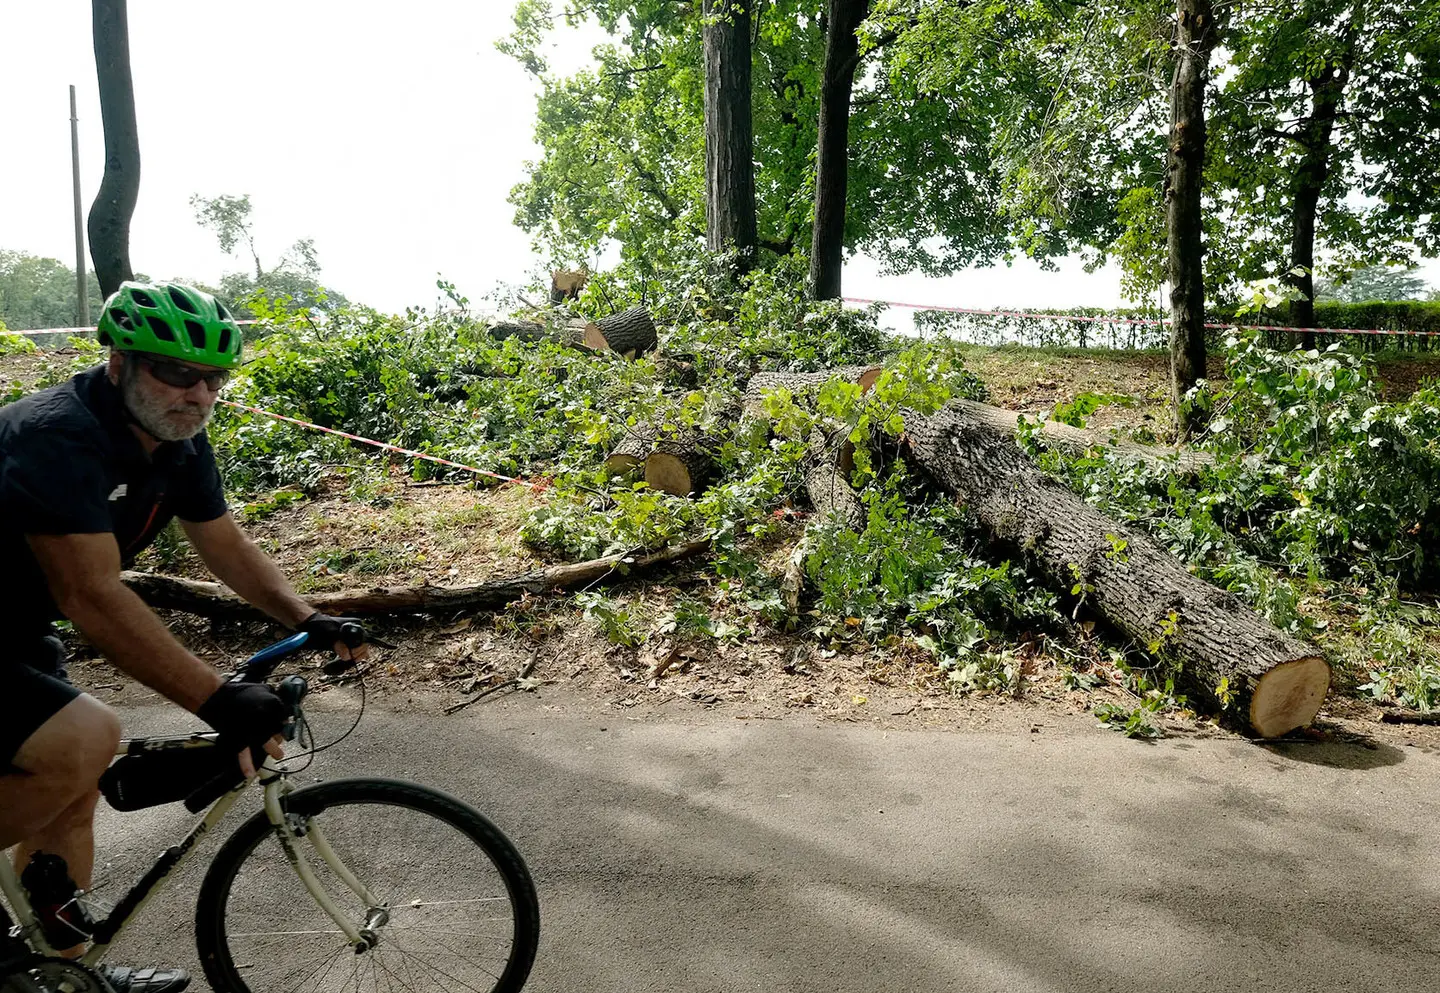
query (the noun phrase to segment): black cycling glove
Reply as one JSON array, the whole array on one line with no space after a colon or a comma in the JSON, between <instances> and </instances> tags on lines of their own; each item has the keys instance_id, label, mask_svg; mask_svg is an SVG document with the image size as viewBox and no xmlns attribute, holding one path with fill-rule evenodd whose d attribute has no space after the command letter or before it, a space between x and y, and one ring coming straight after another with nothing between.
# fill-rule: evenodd
<instances>
[{"instance_id":1,"label":"black cycling glove","mask_svg":"<svg viewBox=\"0 0 1440 993\"><path fill-rule=\"evenodd\" d=\"M221 741L225 745L257 747L284 731L292 709L269 687L259 683L225 682L195 711L197 716L219 732Z\"/></svg>"},{"instance_id":2,"label":"black cycling glove","mask_svg":"<svg viewBox=\"0 0 1440 993\"><path fill-rule=\"evenodd\" d=\"M316 611L298 625L297 630L309 634L313 640L317 642L316 647L330 647L338 643L343 643L353 649L365 644L366 638L362 622L358 618L330 616Z\"/></svg>"}]
</instances>

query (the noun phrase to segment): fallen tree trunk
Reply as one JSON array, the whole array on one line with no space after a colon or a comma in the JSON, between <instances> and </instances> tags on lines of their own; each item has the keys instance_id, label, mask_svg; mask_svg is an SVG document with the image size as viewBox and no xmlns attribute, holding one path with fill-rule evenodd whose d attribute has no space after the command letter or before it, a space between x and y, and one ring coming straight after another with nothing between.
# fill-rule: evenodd
<instances>
[{"instance_id":1,"label":"fallen tree trunk","mask_svg":"<svg viewBox=\"0 0 1440 993\"><path fill-rule=\"evenodd\" d=\"M743 403L743 412L747 417L764 418L763 403L766 394L784 388L797 398L816 393L827 383L834 379L840 379L859 385L863 393L871 389L883 370L880 365L839 367L814 373L762 372L754 374L748 382Z\"/></svg>"},{"instance_id":2,"label":"fallen tree trunk","mask_svg":"<svg viewBox=\"0 0 1440 993\"><path fill-rule=\"evenodd\" d=\"M502 321L489 326L488 334L499 341L514 337L526 342L537 343L549 341L580 350L592 352L604 347L604 342L593 329L594 325L582 319L576 318L557 325L548 325L540 322L518 321Z\"/></svg>"},{"instance_id":3,"label":"fallen tree trunk","mask_svg":"<svg viewBox=\"0 0 1440 993\"><path fill-rule=\"evenodd\" d=\"M332 615L357 616L495 609L522 597L592 585L618 573L626 576L645 572L702 553L710 547L708 540L683 543L644 555L615 555L578 563L551 566L517 576L464 587L425 586L406 588L380 588L315 595L305 598L316 610ZM264 620L267 616L218 584L128 570L121 575L126 585L152 607L177 610L211 618Z\"/></svg>"},{"instance_id":4,"label":"fallen tree trunk","mask_svg":"<svg viewBox=\"0 0 1440 993\"><path fill-rule=\"evenodd\" d=\"M1277 630L1233 595L1191 575L1184 565L1140 532L1111 519L1041 471L1017 448L1012 434L964 404L952 404L929 419L908 414L905 441L912 460L943 488L956 496L997 539L1021 549L1064 588L1079 586L1086 601L1115 627L1159 655L1178 663L1189 686L1232 713L1262 737L1272 737L1309 723L1321 707L1330 683L1330 667L1314 647Z\"/></svg>"},{"instance_id":5,"label":"fallen tree trunk","mask_svg":"<svg viewBox=\"0 0 1440 993\"><path fill-rule=\"evenodd\" d=\"M660 440L644 461L645 481L651 488L677 496L686 496L700 491L714 474L714 464L709 454L700 446L699 438L693 434Z\"/></svg>"},{"instance_id":6,"label":"fallen tree trunk","mask_svg":"<svg viewBox=\"0 0 1440 993\"><path fill-rule=\"evenodd\" d=\"M593 325L593 334L598 336L598 349L606 348L630 358L635 358L655 348L658 342L657 330L650 315L643 306L637 306L601 319ZM587 327L587 337L592 332Z\"/></svg>"},{"instance_id":7,"label":"fallen tree trunk","mask_svg":"<svg viewBox=\"0 0 1440 993\"><path fill-rule=\"evenodd\" d=\"M1061 422L1048 420L1043 423L1040 434L1040 441L1071 453L1081 453L1093 449L1101 449L1137 459L1151 465L1171 465L1183 474L1190 475L1215 464L1211 453L1187 449L1145 445L1119 436L1111 437L1110 433L1103 430L1078 428ZM953 401L951 406L964 410L967 416L985 423L988 427L1014 435L1018 428L1019 412L962 399Z\"/></svg>"}]
</instances>

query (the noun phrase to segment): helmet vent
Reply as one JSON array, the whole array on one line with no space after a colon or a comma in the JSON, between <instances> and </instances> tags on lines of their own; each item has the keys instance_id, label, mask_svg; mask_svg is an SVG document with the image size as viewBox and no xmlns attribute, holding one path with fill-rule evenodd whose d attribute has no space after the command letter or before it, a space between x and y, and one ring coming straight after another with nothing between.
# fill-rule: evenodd
<instances>
[{"instance_id":1,"label":"helmet vent","mask_svg":"<svg viewBox=\"0 0 1440 993\"><path fill-rule=\"evenodd\" d=\"M147 322L157 338L166 341L175 341L176 337L174 331L168 323L164 319L154 315L147 315Z\"/></svg>"},{"instance_id":2,"label":"helmet vent","mask_svg":"<svg viewBox=\"0 0 1440 993\"><path fill-rule=\"evenodd\" d=\"M223 320L229 321L234 320L224 304L217 298L215 301L216 309L219 317Z\"/></svg>"},{"instance_id":3,"label":"helmet vent","mask_svg":"<svg viewBox=\"0 0 1440 993\"><path fill-rule=\"evenodd\" d=\"M228 328L221 328L218 343L218 352L227 354L230 350L231 330Z\"/></svg>"},{"instance_id":4,"label":"helmet vent","mask_svg":"<svg viewBox=\"0 0 1440 993\"><path fill-rule=\"evenodd\" d=\"M199 323L187 319L184 323L187 332L191 342L195 348L203 350L205 347L205 332L203 327Z\"/></svg>"},{"instance_id":5,"label":"helmet vent","mask_svg":"<svg viewBox=\"0 0 1440 993\"><path fill-rule=\"evenodd\" d=\"M149 308L156 308L158 305L154 298L144 291L137 289L130 291L133 299L142 306Z\"/></svg>"},{"instance_id":6,"label":"helmet vent","mask_svg":"<svg viewBox=\"0 0 1440 993\"><path fill-rule=\"evenodd\" d=\"M168 287L168 293L169 297L176 307L189 314L199 315L193 303L186 294L174 287Z\"/></svg>"},{"instance_id":7,"label":"helmet vent","mask_svg":"<svg viewBox=\"0 0 1440 993\"><path fill-rule=\"evenodd\" d=\"M129 316L125 311L118 308L110 308L109 315L112 320L121 328L125 330L134 330L134 325Z\"/></svg>"}]
</instances>

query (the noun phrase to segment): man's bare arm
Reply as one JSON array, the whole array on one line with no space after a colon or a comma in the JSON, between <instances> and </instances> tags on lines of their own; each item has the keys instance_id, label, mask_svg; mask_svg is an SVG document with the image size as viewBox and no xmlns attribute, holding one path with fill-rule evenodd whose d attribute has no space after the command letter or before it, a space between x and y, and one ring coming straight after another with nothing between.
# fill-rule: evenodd
<instances>
[{"instance_id":1,"label":"man's bare arm","mask_svg":"<svg viewBox=\"0 0 1440 993\"><path fill-rule=\"evenodd\" d=\"M281 571L241 530L228 512L211 521L199 523L182 521L182 525L189 539L205 564L217 578L247 601L290 628L295 628L314 612L314 608L297 596Z\"/></svg>"},{"instance_id":2,"label":"man's bare arm","mask_svg":"<svg viewBox=\"0 0 1440 993\"><path fill-rule=\"evenodd\" d=\"M102 653L122 670L191 712L195 712L222 682L219 672L184 648L145 603L119 580L121 557L113 534L107 533L57 535L27 535L27 539L45 575L55 604Z\"/></svg>"},{"instance_id":3,"label":"man's bare arm","mask_svg":"<svg viewBox=\"0 0 1440 993\"><path fill-rule=\"evenodd\" d=\"M291 628L295 628L314 613L314 608L297 595L276 564L245 535L229 513L211 521L201 523L181 521L187 536L208 568L224 583L246 600ZM333 647L340 658L362 660L368 657L368 649L363 645L353 649L338 641Z\"/></svg>"}]
</instances>

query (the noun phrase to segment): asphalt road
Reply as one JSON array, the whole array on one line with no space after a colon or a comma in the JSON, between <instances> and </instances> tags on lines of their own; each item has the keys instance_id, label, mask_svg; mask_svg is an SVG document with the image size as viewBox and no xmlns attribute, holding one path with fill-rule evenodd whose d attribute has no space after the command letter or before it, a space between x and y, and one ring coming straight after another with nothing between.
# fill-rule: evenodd
<instances>
[{"instance_id":1,"label":"asphalt road","mask_svg":"<svg viewBox=\"0 0 1440 993\"><path fill-rule=\"evenodd\" d=\"M1440 757L1418 749L1310 743L1265 748L1232 739L1141 744L1084 727L998 733L910 731L717 717L686 725L587 713L526 697L449 716L370 710L355 737L319 759L306 778L373 774L415 779L467 798L500 825L526 856L540 889L544 934L528 991L945 991L1368 991L1433 989L1440 969ZM195 963L189 923L199 876L193 865L123 940L119 960ZM185 827L183 810L163 808L102 821L101 850L109 893ZM133 730L170 730L173 712L139 707L122 712Z\"/></svg>"}]
</instances>

